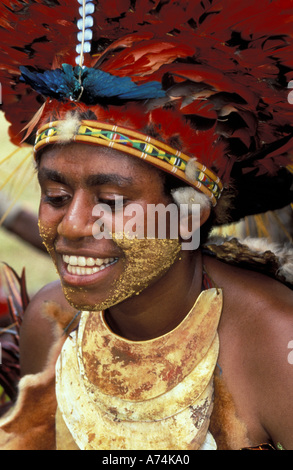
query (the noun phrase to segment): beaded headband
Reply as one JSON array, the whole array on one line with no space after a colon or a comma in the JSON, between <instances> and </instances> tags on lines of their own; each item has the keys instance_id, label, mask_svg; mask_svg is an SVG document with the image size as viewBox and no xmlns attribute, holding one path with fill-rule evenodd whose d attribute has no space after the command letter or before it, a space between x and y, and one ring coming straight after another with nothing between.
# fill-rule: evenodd
<instances>
[{"instance_id":1,"label":"beaded headband","mask_svg":"<svg viewBox=\"0 0 293 470\"><path fill-rule=\"evenodd\" d=\"M187 176L186 171L188 164L193 158L153 138L126 128L104 123L93 121L82 120L72 139L73 141L83 143L113 148L127 154L140 158L161 169L171 174L173 174L210 198L212 205L215 206L222 193L223 186L219 178L210 170L198 162L196 162L197 170L192 180ZM58 143L62 143L62 134L59 128L62 121L55 121L42 126L38 131L36 135L36 139L34 148L35 154L41 149L50 144Z\"/></svg>"}]
</instances>

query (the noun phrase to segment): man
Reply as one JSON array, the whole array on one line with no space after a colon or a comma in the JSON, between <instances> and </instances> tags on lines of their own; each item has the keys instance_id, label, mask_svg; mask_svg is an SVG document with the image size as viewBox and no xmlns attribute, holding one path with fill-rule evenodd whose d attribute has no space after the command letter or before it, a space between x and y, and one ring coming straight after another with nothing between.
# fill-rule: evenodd
<instances>
[{"instance_id":1,"label":"man","mask_svg":"<svg viewBox=\"0 0 293 470\"><path fill-rule=\"evenodd\" d=\"M25 314L21 338L21 362L23 377L19 401L14 412L0 427L6 447L77 449L236 449L259 446L265 443L275 448L293 448L291 407L293 374L289 346L292 340L292 291L279 281L260 273L221 262L197 246L184 249L195 215L193 204L200 204L200 222L203 239L214 221L221 222L228 207L231 213L229 169L233 164L246 167L245 159L260 167L286 160L290 139L283 127L282 139L267 133L265 124L256 132L256 121L250 110L255 105L260 119L261 99L239 84L239 96L227 92L222 74L202 67L200 71L214 83L215 78L221 83L221 91L197 78L200 68L186 43L179 48L175 38L166 45L163 39L146 44L146 30L140 34L126 37L111 45L99 60L99 64L106 63L105 72L128 65L134 76L139 75L137 62L142 56L150 68L141 78L145 82L135 88L122 74L101 76L93 69L64 67L43 76L23 68L23 78L44 95L62 98L60 103L49 100L36 120L35 156L42 194L40 208L40 226L43 239L60 275L60 282L47 286L32 300ZM175 201L180 211L185 204L190 211L176 220L178 237L171 237L175 219L166 221L166 237L158 236L161 220L147 218L150 205L167 207ZM53 312L69 337L62 337L55 350L51 348L56 339L49 319L39 314L45 308ZM184 18L177 27L195 28L196 7L177 5ZM164 3L150 10L146 18L161 33ZM251 192L266 180L241 169L241 177L250 181ZM234 32L226 45L241 51L243 44ZM133 227L142 237L129 234L134 206L140 208ZM101 80L110 85L106 96L95 98ZM213 109L203 109L195 100L215 99ZM280 11L272 1L264 11L269 15ZM32 414L30 407L30 396L40 404ZM161 52L165 48L176 48L176 62L171 52ZM148 239L149 222L157 235ZM141 5L137 4L131 13L142 14ZM150 47L162 53L149 57ZM209 127L215 118L217 122L217 132ZM166 85L167 91L158 85L158 76ZM74 86L67 92L68 78ZM228 131L233 120L237 129ZM233 101L233 107L226 106L228 98ZM149 99L144 102L145 84ZM102 205L107 212L103 215L98 209ZM28 427L28 421L31 414L34 422ZM260 144L260 134L267 144ZM263 93L269 93L266 82ZM54 369L56 364L56 390Z\"/></svg>"},{"instance_id":2,"label":"man","mask_svg":"<svg viewBox=\"0 0 293 470\"><path fill-rule=\"evenodd\" d=\"M133 296L108 309L106 320L115 333L133 341L146 341L165 334L176 327L188 313L201 290L203 265L212 278L213 282L224 292L224 306L219 327L220 345L219 365L223 373L222 378L232 395L238 414L247 427L249 440L254 446L268 441L277 445L279 441L287 449L292 448L292 418L290 414L292 395L292 366L288 361L288 345L292 337L292 292L280 283L260 274L230 266L202 254L200 250L192 252L180 251L180 257L167 270L154 278L138 296ZM50 228L50 236L45 238L60 275L67 299L79 309L85 309L87 304L94 305L108 301L111 296L111 287L117 278L125 273L125 264L130 263L124 250L112 240L95 240L92 234L93 218L92 209L98 194L103 201L110 201L115 194L122 195L127 201L140 202L145 208L147 204L169 203L169 197L165 193L159 176L155 170L140 162L131 162L131 157L120 155L114 151L104 156L102 151L73 144L67 147L46 151L41 158L39 171L42 194L40 217L43 234ZM38 315L43 301L53 300L66 307L61 284L57 283L47 287L37 295L26 313L22 336L23 374L40 372L46 363L51 339L47 322ZM68 265L64 260L64 256L74 256L89 259L116 259L115 263L107 265L104 270L90 276L68 273ZM84 184L91 175L105 176L110 174L118 175L122 180L126 175L138 183L122 185L112 182L90 187ZM133 280L134 289L139 290L139 284L144 275L148 258L142 252L140 277ZM53 168L62 183L49 179ZM117 173L117 159L122 160Z\"/></svg>"}]
</instances>

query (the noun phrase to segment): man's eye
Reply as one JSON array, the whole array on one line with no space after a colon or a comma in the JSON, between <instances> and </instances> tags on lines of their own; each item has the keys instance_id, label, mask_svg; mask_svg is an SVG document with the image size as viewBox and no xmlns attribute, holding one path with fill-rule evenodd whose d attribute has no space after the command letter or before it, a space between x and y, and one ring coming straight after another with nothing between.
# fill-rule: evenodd
<instances>
[{"instance_id":1,"label":"man's eye","mask_svg":"<svg viewBox=\"0 0 293 470\"><path fill-rule=\"evenodd\" d=\"M120 210L126 205L127 201L127 200L121 197L118 198L112 199L103 198L99 198L99 203L106 205L108 205L112 211L115 211Z\"/></svg>"},{"instance_id":2,"label":"man's eye","mask_svg":"<svg viewBox=\"0 0 293 470\"><path fill-rule=\"evenodd\" d=\"M44 202L51 205L55 207L61 207L65 205L68 202L69 196L50 196L46 195L44 199Z\"/></svg>"}]
</instances>

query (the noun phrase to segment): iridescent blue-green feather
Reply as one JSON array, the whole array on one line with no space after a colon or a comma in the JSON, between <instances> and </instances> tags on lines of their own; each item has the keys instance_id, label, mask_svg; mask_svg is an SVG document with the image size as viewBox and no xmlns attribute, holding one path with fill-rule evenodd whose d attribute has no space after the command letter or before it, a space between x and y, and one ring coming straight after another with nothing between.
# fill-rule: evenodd
<instances>
[{"instance_id":1,"label":"iridescent blue-green feather","mask_svg":"<svg viewBox=\"0 0 293 470\"><path fill-rule=\"evenodd\" d=\"M54 98L60 101L64 101L69 99L82 101L86 104L98 104L99 100L112 99L114 98L122 100L144 100L165 97L165 92L162 88L161 83L154 81L139 85L132 81L130 77L118 77L103 71L85 67L73 67L67 64L63 64L62 69L57 69L41 73L36 71L31 71L23 66L19 67L22 73L21 80L27 83L40 94Z\"/></svg>"}]
</instances>

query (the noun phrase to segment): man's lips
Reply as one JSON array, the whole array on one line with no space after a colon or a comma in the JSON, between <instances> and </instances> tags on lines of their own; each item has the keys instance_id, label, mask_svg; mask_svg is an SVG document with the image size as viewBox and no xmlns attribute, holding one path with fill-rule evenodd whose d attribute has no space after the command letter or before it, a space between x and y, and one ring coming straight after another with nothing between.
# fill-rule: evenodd
<instances>
[{"instance_id":1,"label":"man's lips","mask_svg":"<svg viewBox=\"0 0 293 470\"><path fill-rule=\"evenodd\" d=\"M71 274L76 275L80 275L82 276L95 274L101 271L109 266L113 264L117 261L117 258L97 258L80 256L70 255L62 255L63 262L67 265L67 271Z\"/></svg>"},{"instance_id":2,"label":"man's lips","mask_svg":"<svg viewBox=\"0 0 293 470\"><path fill-rule=\"evenodd\" d=\"M91 284L98 281L107 272L104 270L107 270L117 263L119 258L110 257L108 258L97 258L85 256L80 256L74 255L64 254L60 256L62 260L61 267L61 275L65 283L80 286L84 285Z\"/></svg>"}]
</instances>

